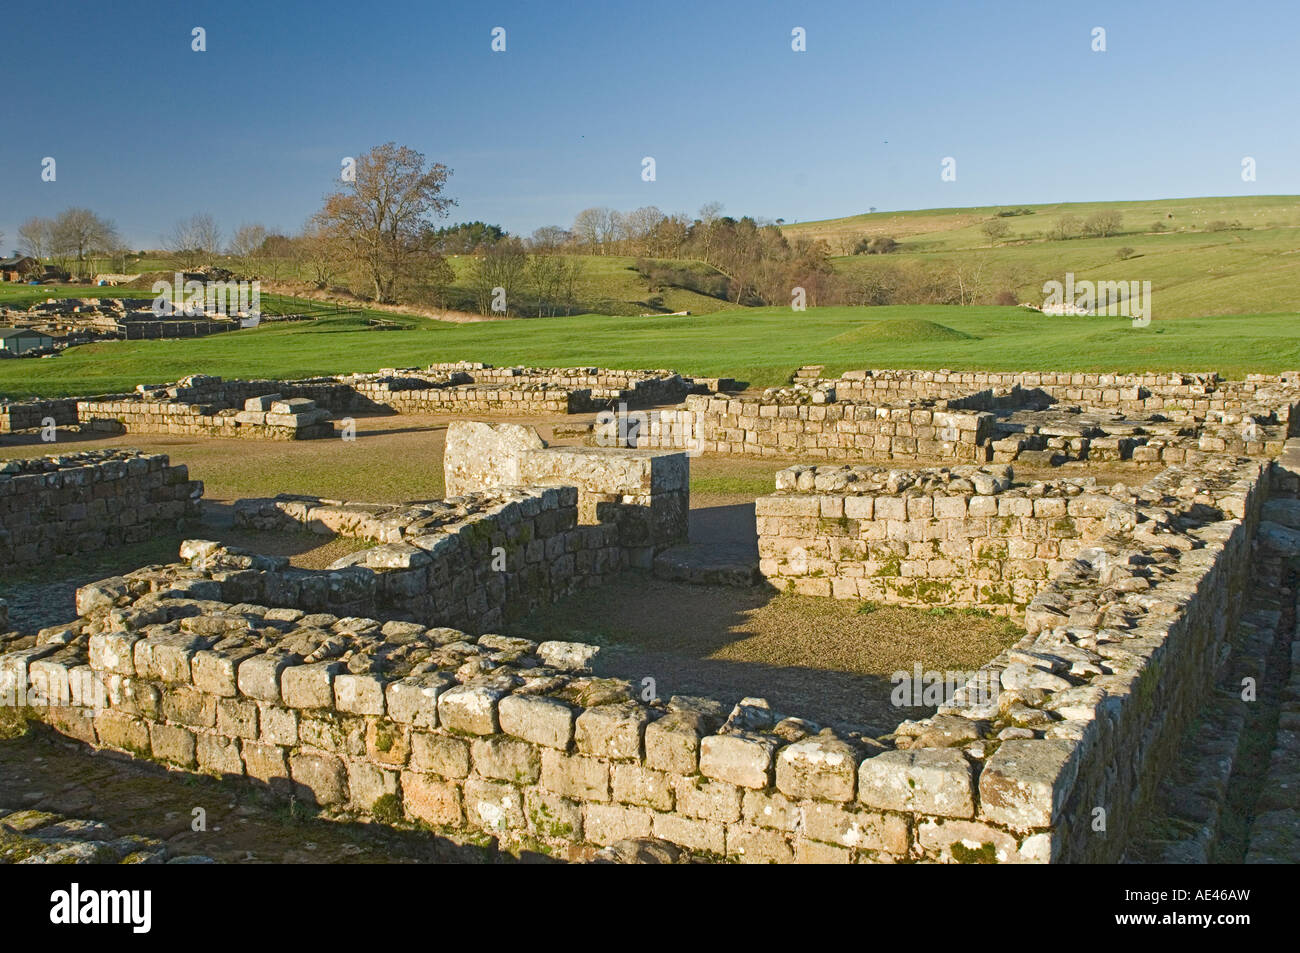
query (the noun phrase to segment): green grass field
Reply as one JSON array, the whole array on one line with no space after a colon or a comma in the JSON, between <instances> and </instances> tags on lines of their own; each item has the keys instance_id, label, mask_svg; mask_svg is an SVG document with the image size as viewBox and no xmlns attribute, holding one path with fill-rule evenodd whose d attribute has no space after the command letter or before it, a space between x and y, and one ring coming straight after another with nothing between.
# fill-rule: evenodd
<instances>
[{"instance_id":1,"label":"green grass field","mask_svg":"<svg viewBox=\"0 0 1300 953\"><path fill-rule=\"evenodd\" d=\"M785 235L824 239L831 246L837 271L851 275L909 262L941 267L960 265L972 270L979 263L991 278L989 291L1013 290L1022 301L1041 302L1043 282L1073 272L1077 279L1152 281L1155 317L1182 317L1300 310L1300 196L1251 196L1168 200L945 209L872 214L782 226ZM1101 210L1117 211L1123 217L1120 233L1112 237L1048 240L1047 233L1064 214L1083 219ZM898 251L887 255L848 255L859 237L890 236L901 242ZM1010 233L992 245L979 228L1000 210L1027 207L1033 213L1002 218ZM1240 228L1224 231L1207 230L1215 222L1240 223ZM1131 248L1132 255L1120 261L1118 251Z\"/></svg>"},{"instance_id":2,"label":"green grass field","mask_svg":"<svg viewBox=\"0 0 1300 953\"><path fill-rule=\"evenodd\" d=\"M457 324L408 317L412 331L367 331L363 318L349 317L267 326L197 339L100 343L73 348L56 358L0 361L0 393L10 397L80 395L125 392L139 383L173 380L195 372L235 378L288 378L463 360L555 366L596 365L628 368L667 367L700 376L733 376L761 387L782 383L802 363L825 363L831 372L863 367L891 367L1014 370L1037 369L1126 371L1158 370L1217 371L1230 376L1300 368L1300 317L1284 313L1156 320L1147 328L1133 328L1129 319L1049 317L1017 308L913 306L876 308L740 309L699 316L638 318L591 315L539 320Z\"/></svg>"}]
</instances>

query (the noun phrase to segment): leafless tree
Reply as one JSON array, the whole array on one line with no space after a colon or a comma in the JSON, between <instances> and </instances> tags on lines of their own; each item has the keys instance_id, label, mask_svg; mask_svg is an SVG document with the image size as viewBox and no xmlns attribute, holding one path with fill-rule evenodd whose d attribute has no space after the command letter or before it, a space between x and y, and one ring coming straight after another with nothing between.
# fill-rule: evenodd
<instances>
[{"instance_id":1,"label":"leafless tree","mask_svg":"<svg viewBox=\"0 0 1300 953\"><path fill-rule=\"evenodd\" d=\"M258 270L258 262L269 231L262 225L257 223L242 223L231 238L227 252L238 261L243 272L254 273Z\"/></svg>"},{"instance_id":2,"label":"leafless tree","mask_svg":"<svg viewBox=\"0 0 1300 953\"><path fill-rule=\"evenodd\" d=\"M53 223L48 219L37 217L32 217L21 224L18 229L18 236L21 250L31 257L42 260L52 254L52 243Z\"/></svg>"},{"instance_id":3,"label":"leafless tree","mask_svg":"<svg viewBox=\"0 0 1300 953\"><path fill-rule=\"evenodd\" d=\"M164 248L178 267L189 270L211 262L221 249L221 232L212 215L205 213L197 213L189 218L176 223L164 239Z\"/></svg>"},{"instance_id":4,"label":"leafless tree","mask_svg":"<svg viewBox=\"0 0 1300 953\"><path fill-rule=\"evenodd\" d=\"M88 259L93 253L105 251L115 246L118 240L115 227L111 221L100 217L89 209L73 207L59 214L53 222L51 232L51 252L56 256L61 256L65 259L76 259L78 274L84 275L88 273Z\"/></svg>"}]
</instances>

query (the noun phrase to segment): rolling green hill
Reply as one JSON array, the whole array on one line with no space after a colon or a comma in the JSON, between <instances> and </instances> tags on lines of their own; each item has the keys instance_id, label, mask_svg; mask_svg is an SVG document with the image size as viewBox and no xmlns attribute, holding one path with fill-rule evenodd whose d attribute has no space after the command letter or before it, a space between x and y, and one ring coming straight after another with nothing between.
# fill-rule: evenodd
<instances>
[{"instance_id":1,"label":"rolling green hill","mask_svg":"<svg viewBox=\"0 0 1300 953\"><path fill-rule=\"evenodd\" d=\"M989 292L1012 291L1020 301L1042 302L1042 283L1073 271L1077 279L1151 281L1156 318L1300 310L1300 196L1233 197L948 209L871 214L781 226L787 237L823 238L837 255L834 267L843 274L859 276L913 262L940 270L959 267L969 272L981 271ZM1048 233L1064 215L1084 219L1103 210L1121 214L1120 233L1106 238L1049 239ZM898 250L888 255L849 255L859 238L889 236L900 242ZM992 243L979 227L992 218L1007 224L1008 234ZM999 211L1027 210L1031 213L997 217Z\"/></svg>"}]
</instances>

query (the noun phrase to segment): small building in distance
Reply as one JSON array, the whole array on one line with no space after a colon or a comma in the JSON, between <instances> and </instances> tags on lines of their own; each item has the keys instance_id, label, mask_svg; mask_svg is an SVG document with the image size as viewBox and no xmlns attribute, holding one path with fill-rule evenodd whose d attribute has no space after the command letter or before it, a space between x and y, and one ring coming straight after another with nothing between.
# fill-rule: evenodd
<instances>
[{"instance_id":1,"label":"small building in distance","mask_svg":"<svg viewBox=\"0 0 1300 953\"><path fill-rule=\"evenodd\" d=\"M54 345L54 338L47 334L29 329L7 328L0 328L0 353L10 356L16 356L35 350L50 348Z\"/></svg>"},{"instance_id":2,"label":"small building in distance","mask_svg":"<svg viewBox=\"0 0 1300 953\"><path fill-rule=\"evenodd\" d=\"M43 271L41 264L37 259L26 256L18 256L10 258L0 258L0 281L11 282L28 280L30 276L36 275Z\"/></svg>"}]
</instances>

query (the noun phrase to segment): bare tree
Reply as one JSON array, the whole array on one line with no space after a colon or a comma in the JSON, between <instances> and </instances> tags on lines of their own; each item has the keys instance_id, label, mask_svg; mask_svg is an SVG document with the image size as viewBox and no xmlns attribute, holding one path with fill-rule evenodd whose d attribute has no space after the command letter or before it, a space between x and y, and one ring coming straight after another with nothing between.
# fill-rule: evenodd
<instances>
[{"instance_id":1,"label":"bare tree","mask_svg":"<svg viewBox=\"0 0 1300 953\"><path fill-rule=\"evenodd\" d=\"M590 247L594 250L601 240L601 232L600 221L609 210L601 208L589 208L581 211L575 216L572 231L576 239L579 243Z\"/></svg>"},{"instance_id":2,"label":"bare tree","mask_svg":"<svg viewBox=\"0 0 1300 953\"><path fill-rule=\"evenodd\" d=\"M424 155L410 148L390 142L372 149L357 161L355 179L344 189L327 196L323 209L313 217L313 226L328 234L350 264L372 287L376 301L393 303L399 286L418 277L417 272L428 263L429 256L435 254L424 239L436 217L443 217L456 202L443 194L451 170L439 163L427 165Z\"/></svg>"},{"instance_id":3,"label":"bare tree","mask_svg":"<svg viewBox=\"0 0 1300 953\"><path fill-rule=\"evenodd\" d=\"M59 214L53 222L51 234L51 251L55 256L75 257L80 275L87 274L89 256L95 252L106 250L114 246L117 241L116 229L112 222L97 215L88 209L73 207Z\"/></svg>"},{"instance_id":4,"label":"bare tree","mask_svg":"<svg viewBox=\"0 0 1300 953\"><path fill-rule=\"evenodd\" d=\"M667 217L661 210L653 206L646 206L634 210L621 217L626 241L632 246L630 251L635 254L653 254L654 237L657 230Z\"/></svg>"},{"instance_id":5,"label":"bare tree","mask_svg":"<svg viewBox=\"0 0 1300 953\"><path fill-rule=\"evenodd\" d=\"M719 222L723 208L723 204L715 201L703 204L698 213L698 225L696 230L701 249L701 256L704 261L711 262L717 223Z\"/></svg>"},{"instance_id":6,"label":"bare tree","mask_svg":"<svg viewBox=\"0 0 1300 953\"><path fill-rule=\"evenodd\" d=\"M562 227L552 225L538 228L531 234L530 245L535 252L551 253L568 244L574 239L572 233Z\"/></svg>"},{"instance_id":7,"label":"bare tree","mask_svg":"<svg viewBox=\"0 0 1300 953\"><path fill-rule=\"evenodd\" d=\"M188 219L177 222L164 239L163 245L176 265L184 269L192 269L202 264L209 263L219 252L221 245L221 232L213 217L207 213L197 213Z\"/></svg>"},{"instance_id":8,"label":"bare tree","mask_svg":"<svg viewBox=\"0 0 1300 953\"><path fill-rule=\"evenodd\" d=\"M1082 221L1075 215L1066 214L1058 218L1048 232L1048 237L1053 240L1064 240L1069 239L1079 234L1083 226Z\"/></svg>"},{"instance_id":9,"label":"bare tree","mask_svg":"<svg viewBox=\"0 0 1300 953\"><path fill-rule=\"evenodd\" d=\"M21 224L18 229L18 234L21 250L31 257L42 260L52 254L53 223L48 219L37 217L32 217Z\"/></svg>"},{"instance_id":10,"label":"bare tree","mask_svg":"<svg viewBox=\"0 0 1300 953\"><path fill-rule=\"evenodd\" d=\"M507 238L486 249L475 261L470 282L478 309L483 314L491 314L499 295L503 296L507 311L515 305L515 297L523 289L527 257L521 242L515 238Z\"/></svg>"},{"instance_id":11,"label":"bare tree","mask_svg":"<svg viewBox=\"0 0 1300 953\"><path fill-rule=\"evenodd\" d=\"M254 272L268 233L267 229L259 223L242 223L235 232L231 239L227 250L230 255L238 260L241 269L247 272Z\"/></svg>"}]
</instances>

